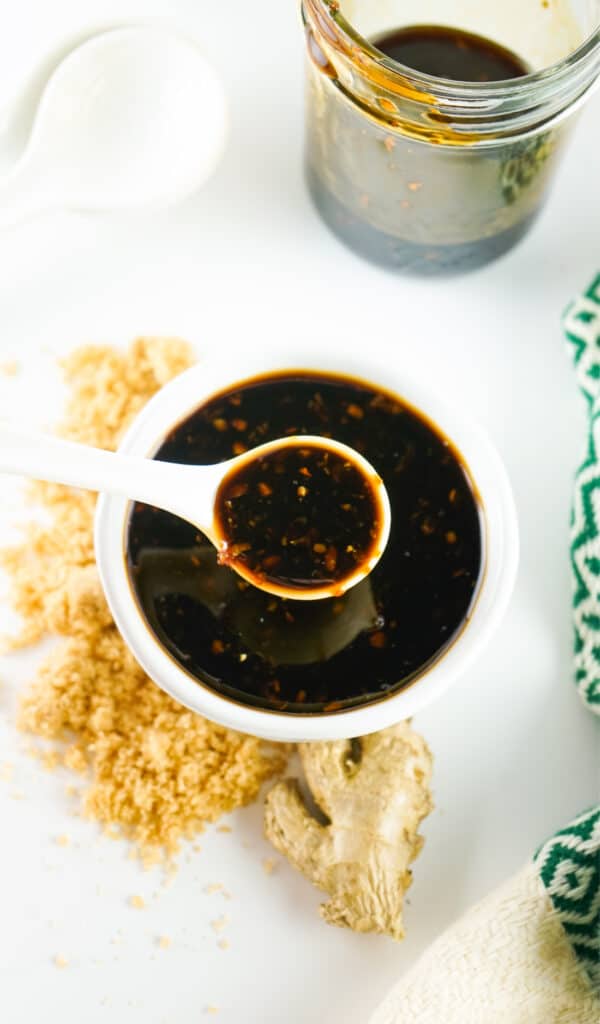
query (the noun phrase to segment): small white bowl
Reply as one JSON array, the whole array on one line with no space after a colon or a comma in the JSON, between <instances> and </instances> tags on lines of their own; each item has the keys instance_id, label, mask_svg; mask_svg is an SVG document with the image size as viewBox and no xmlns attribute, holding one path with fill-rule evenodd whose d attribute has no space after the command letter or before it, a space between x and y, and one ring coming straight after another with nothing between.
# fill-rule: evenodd
<instances>
[{"instance_id":1,"label":"small white bowl","mask_svg":"<svg viewBox=\"0 0 600 1024\"><path fill-rule=\"evenodd\" d=\"M293 369L329 372L357 378L394 393L427 416L461 453L482 502L483 568L478 594L468 621L447 651L404 689L372 704L338 712L301 715L259 709L220 695L181 668L154 636L134 598L123 553L129 503L124 499L102 495L97 504L95 539L97 563L110 610L123 638L144 670L161 688L186 707L228 727L271 740L286 742L341 739L368 734L410 717L444 693L481 652L500 623L512 594L517 570L519 548L517 518L511 488L503 464L487 436L459 410L448 406L420 383L406 376L399 367L379 364L366 358L341 361L339 356L288 352L284 358L255 353L235 360L235 373L228 357L211 358L191 368L158 392L138 415L121 443L121 452L151 457L167 433L179 422L215 394L261 374Z\"/></svg>"}]
</instances>

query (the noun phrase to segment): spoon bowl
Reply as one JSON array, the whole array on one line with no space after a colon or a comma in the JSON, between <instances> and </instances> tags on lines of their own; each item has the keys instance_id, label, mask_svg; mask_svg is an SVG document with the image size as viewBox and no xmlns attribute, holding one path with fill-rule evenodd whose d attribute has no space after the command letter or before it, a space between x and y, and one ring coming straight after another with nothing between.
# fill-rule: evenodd
<instances>
[{"instance_id":1,"label":"spoon bowl","mask_svg":"<svg viewBox=\"0 0 600 1024\"><path fill-rule=\"evenodd\" d=\"M222 473L213 501L216 513L213 518L211 539L220 552L219 558L222 563L227 564L249 583L276 596L306 601L314 601L342 595L369 576L378 563L387 546L391 527L391 506L384 483L373 467L363 456L347 445L331 439L308 435L299 435L279 439L259 446L219 466ZM369 517L370 541L367 548L356 553L356 560L351 568L332 580L330 572L317 577L317 564L322 558L313 552L327 547L319 543L303 560L316 577L293 581L286 576L280 579L248 567L242 556L231 555L232 542L218 509L226 504L226 484L230 479L234 483L244 477L244 468L262 467L282 455L291 453L295 448L303 457L313 450L339 459L338 467L343 466L353 474L354 488L358 479L362 488L372 499L373 519ZM297 483L304 480L312 488L313 480L301 476L293 483L284 477L276 477L272 496L265 500L275 506L275 515L267 516L267 522L258 526L258 533L264 536L271 520L277 518L277 507L283 508L290 491L295 492ZM335 483L328 478L318 512L312 511L307 527L321 529L322 521L335 501ZM287 538L276 536L270 550L276 552L276 559L285 549L280 546ZM331 539L336 546L341 539L342 527L339 523ZM355 526L351 523L347 540L356 544L359 539L352 534ZM300 498L297 502L302 513L304 499ZM309 490L300 483L299 490ZM292 540L287 549L292 548Z\"/></svg>"},{"instance_id":2,"label":"spoon bowl","mask_svg":"<svg viewBox=\"0 0 600 1024\"><path fill-rule=\"evenodd\" d=\"M92 211L131 209L167 204L185 197L212 175L224 149L227 121L225 96L220 80L193 40L175 32L146 25L108 29L80 44L61 61L49 78L40 101L29 142L20 160L0 187L0 203L3 209L0 224L7 226L52 206Z\"/></svg>"}]
</instances>

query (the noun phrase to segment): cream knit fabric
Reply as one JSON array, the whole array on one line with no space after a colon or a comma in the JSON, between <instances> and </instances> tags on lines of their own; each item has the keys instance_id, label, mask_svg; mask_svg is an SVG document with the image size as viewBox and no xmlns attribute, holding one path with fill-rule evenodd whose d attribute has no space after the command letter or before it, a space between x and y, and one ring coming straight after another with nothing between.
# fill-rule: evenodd
<instances>
[{"instance_id":1,"label":"cream knit fabric","mask_svg":"<svg viewBox=\"0 0 600 1024\"><path fill-rule=\"evenodd\" d=\"M434 943L415 966L391 992L370 1020L370 1024L600 1024L600 1001L593 993L587 977L575 958L563 927L555 912L534 863L478 904Z\"/></svg>"}]
</instances>

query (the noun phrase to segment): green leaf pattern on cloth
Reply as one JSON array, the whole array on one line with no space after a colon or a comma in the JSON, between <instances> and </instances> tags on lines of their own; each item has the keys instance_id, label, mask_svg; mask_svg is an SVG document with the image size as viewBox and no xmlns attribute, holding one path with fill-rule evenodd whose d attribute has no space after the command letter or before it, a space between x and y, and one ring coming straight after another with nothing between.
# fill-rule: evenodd
<instances>
[{"instance_id":1,"label":"green leaf pattern on cloth","mask_svg":"<svg viewBox=\"0 0 600 1024\"><path fill-rule=\"evenodd\" d=\"M535 859L539 874L577 958L586 971L593 986L600 991L600 806L586 812L548 841L537 854Z\"/></svg>"},{"instance_id":2,"label":"green leaf pattern on cloth","mask_svg":"<svg viewBox=\"0 0 600 1024\"><path fill-rule=\"evenodd\" d=\"M600 714L600 274L598 274L585 293L573 302L566 312L564 322L567 344L574 362L578 383L588 408L589 426L584 461L577 471L571 525L571 558L573 581L573 606L575 637L575 681L584 703L594 712Z\"/></svg>"}]
</instances>

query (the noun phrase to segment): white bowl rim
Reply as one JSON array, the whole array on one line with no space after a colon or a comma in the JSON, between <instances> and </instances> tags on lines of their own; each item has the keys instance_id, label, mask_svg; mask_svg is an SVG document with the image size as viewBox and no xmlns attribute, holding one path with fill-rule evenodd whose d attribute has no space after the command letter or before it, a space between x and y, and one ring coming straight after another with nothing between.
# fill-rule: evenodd
<instances>
[{"instance_id":1,"label":"white bowl rim","mask_svg":"<svg viewBox=\"0 0 600 1024\"><path fill-rule=\"evenodd\" d=\"M357 378L393 393L426 416L452 443L463 458L482 502L485 568L477 597L467 623L444 654L404 689L373 703L333 713L300 715L272 711L238 703L214 691L182 669L152 633L136 601L130 585L123 548L124 532L129 503L126 499L102 494L98 500L95 524L96 559L106 598L121 635L143 669L162 689L191 710L225 726L269 740L288 742L343 739L369 734L412 716L443 694L451 684L457 681L486 645L504 617L515 583L519 556L517 515L511 487L504 465L486 433L455 406L451 406L420 381L399 367L370 356L346 357L304 348L300 351L286 349L285 354L265 350L237 356L233 370L231 356L216 354L201 360L157 392L136 417L119 445L119 451L144 456L151 456L170 429L214 395L247 380L269 373L311 370Z\"/></svg>"}]
</instances>

